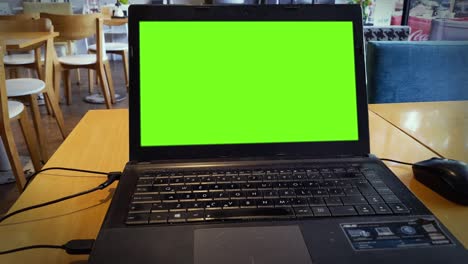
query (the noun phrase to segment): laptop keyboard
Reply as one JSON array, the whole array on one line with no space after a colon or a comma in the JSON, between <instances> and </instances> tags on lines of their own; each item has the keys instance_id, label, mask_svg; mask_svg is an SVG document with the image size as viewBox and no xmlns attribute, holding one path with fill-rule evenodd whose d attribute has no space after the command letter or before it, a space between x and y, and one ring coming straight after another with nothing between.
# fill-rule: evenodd
<instances>
[{"instance_id":1,"label":"laptop keyboard","mask_svg":"<svg viewBox=\"0 0 468 264\"><path fill-rule=\"evenodd\" d=\"M136 189L132 198L126 221L127 225L220 221L228 220L283 219L296 219L320 217L334 217L364 215L377 215L408 214L409 210L386 185L373 170L350 166L345 168L311 168L299 169L213 171L179 172L147 171L142 173L138 179Z\"/></svg>"}]
</instances>

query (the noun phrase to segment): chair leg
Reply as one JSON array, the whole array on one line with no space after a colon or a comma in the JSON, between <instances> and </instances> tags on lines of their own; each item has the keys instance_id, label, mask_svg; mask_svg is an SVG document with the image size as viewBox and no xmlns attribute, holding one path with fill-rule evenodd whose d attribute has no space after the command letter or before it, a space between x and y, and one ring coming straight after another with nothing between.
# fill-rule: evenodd
<instances>
[{"instance_id":1,"label":"chair leg","mask_svg":"<svg viewBox=\"0 0 468 264\"><path fill-rule=\"evenodd\" d=\"M127 50L124 50L122 53L122 58L124 70L125 81L127 92L128 94L129 90L129 83L128 60L128 54Z\"/></svg>"},{"instance_id":2,"label":"chair leg","mask_svg":"<svg viewBox=\"0 0 468 264\"><path fill-rule=\"evenodd\" d=\"M58 102L56 99L56 97L50 96L49 95L47 92L44 92L44 96L46 101L50 104L53 114L54 115L58 126L61 133L63 139L65 139L67 134L65 128L63 115Z\"/></svg>"},{"instance_id":3,"label":"chair leg","mask_svg":"<svg viewBox=\"0 0 468 264\"><path fill-rule=\"evenodd\" d=\"M22 165L20 161L19 154L17 150L10 124L8 120L5 120L5 122L1 122L0 127L0 133L10 164L12 168L12 171L15 177L17 187L21 193L22 192L26 181Z\"/></svg>"},{"instance_id":4,"label":"chair leg","mask_svg":"<svg viewBox=\"0 0 468 264\"><path fill-rule=\"evenodd\" d=\"M76 84L77 82L77 85L80 85L81 81L80 69L76 69L76 74L77 80Z\"/></svg>"},{"instance_id":5,"label":"chair leg","mask_svg":"<svg viewBox=\"0 0 468 264\"><path fill-rule=\"evenodd\" d=\"M31 107L32 117L35 131L38 139L39 147L40 150L43 163L47 162L48 158L49 158L47 152L46 148L47 144L46 142L43 124L41 118L39 109L37 101L37 96L36 94L32 94L26 97Z\"/></svg>"},{"instance_id":6,"label":"chair leg","mask_svg":"<svg viewBox=\"0 0 468 264\"><path fill-rule=\"evenodd\" d=\"M101 84L102 93L105 100L106 105L108 109L111 109L112 107L111 101L110 97L108 84L106 80L106 76L105 72L104 67L102 64L98 64L97 67L97 73L99 80Z\"/></svg>"},{"instance_id":7,"label":"chair leg","mask_svg":"<svg viewBox=\"0 0 468 264\"><path fill-rule=\"evenodd\" d=\"M39 79L44 80L43 71L42 73L41 56L41 50L40 48L36 48L34 51L35 59L35 63L34 61L35 67L35 68L37 75Z\"/></svg>"},{"instance_id":8,"label":"chair leg","mask_svg":"<svg viewBox=\"0 0 468 264\"><path fill-rule=\"evenodd\" d=\"M40 155L36 138L30 126L28 116L26 111L23 111L22 115L21 116L18 121L19 121L21 129L23 133L27 147L29 151L31 158L35 171L41 170L42 166L40 159Z\"/></svg>"},{"instance_id":9,"label":"chair leg","mask_svg":"<svg viewBox=\"0 0 468 264\"><path fill-rule=\"evenodd\" d=\"M94 80L92 79L94 79L93 75L94 77L94 71L92 69L88 69L88 90L89 94L92 94L94 87Z\"/></svg>"},{"instance_id":10,"label":"chair leg","mask_svg":"<svg viewBox=\"0 0 468 264\"><path fill-rule=\"evenodd\" d=\"M103 61L105 72L106 72L106 76L108 83L111 98L111 102L114 104L116 103L114 86L112 76L110 65L109 61L107 59L104 63Z\"/></svg>"},{"instance_id":11,"label":"chair leg","mask_svg":"<svg viewBox=\"0 0 468 264\"><path fill-rule=\"evenodd\" d=\"M72 101L71 94L71 87L70 74L70 70L66 70L64 71L64 75L65 93L67 105L70 105Z\"/></svg>"},{"instance_id":12,"label":"chair leg","mask_svg":"<svg viewBox=\"0 0 468 264\"><path fill-rule=\"evenodd\" d=\"M54 89L56 97L56 101L59 102L60 100L60 94L61 86L60 88L61 82L62 72L59 65L54 65Z\"/></svg>"}]
</instances>

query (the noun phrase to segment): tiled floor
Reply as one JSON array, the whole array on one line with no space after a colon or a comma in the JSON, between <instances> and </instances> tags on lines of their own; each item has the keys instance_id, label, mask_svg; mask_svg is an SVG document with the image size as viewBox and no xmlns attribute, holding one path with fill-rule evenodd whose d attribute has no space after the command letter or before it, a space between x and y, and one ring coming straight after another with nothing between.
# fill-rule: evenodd
<instances>
[{"instance_id":1,"label":"tiled floor","mask_svg":"<svg viewBox=\"0 0 468 264\"><path fill-rule=\"evenodd\" d=\"M61 99L61 108L63 112L67 132L71 132L76 125L88 110L97 109L105 109L105 105L91 104L84 102L83 99L88 93L87 70L80 70L81 76L81 85L76 85L76 74L72 72L72 79L73 85L72 89L73 95L73 101L71 105L66 105L65 100ZM49 155L53 154L63 141L55 121L51 116L47 115L45 107L41 105L42 116L47 137L47 148ZM0 214L5 213L17 199L19 195L15 183L0 185ZM127 95L126 91L122 65L120 61L111 62L113 78L116 92L122 95ZM28 155L28 153L17 121L12 123L15 136L15 141L19 149L20 155ZM128 98L114 105L114 108L128 108ZM95 86L95 93L100 88Z\"/></svg>"}]
</instances>

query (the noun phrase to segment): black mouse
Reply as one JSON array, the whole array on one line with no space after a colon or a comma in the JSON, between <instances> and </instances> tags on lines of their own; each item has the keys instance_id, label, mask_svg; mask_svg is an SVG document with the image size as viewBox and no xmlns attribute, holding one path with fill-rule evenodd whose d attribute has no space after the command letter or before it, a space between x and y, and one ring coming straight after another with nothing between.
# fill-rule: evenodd
<instances>
[{"instance_id":1,"label":"black mouse","mask_svg":"<svg viewBox=\"0 0 468 264\"><path fill-rule=\"evenodd\" d=\"M468 164L456 160L437 158L432 158L432 159L421 161L414 164L412 168L415 178L422 183L449 200L459 204L468 205Z\"/></svg>"}]
</instances>

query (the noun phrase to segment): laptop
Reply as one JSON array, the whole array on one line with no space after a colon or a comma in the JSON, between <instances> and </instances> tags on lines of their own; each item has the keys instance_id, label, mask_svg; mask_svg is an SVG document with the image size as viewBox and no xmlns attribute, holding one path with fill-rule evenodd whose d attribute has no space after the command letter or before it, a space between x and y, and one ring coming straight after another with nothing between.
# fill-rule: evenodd
<instances>
[{"instance_id":1,"label":"laptop","mask_svg":"<svg viewBox=\"0 0 468 264\"><path fill-rule=\"evenodd\" d=\"M131 5L129 17L130 91L129 113L130 129L130 158L113 198L90 257L90 263L187 263L205 264L280 263L299 264L322 263L460 263L468 256L463 247L431 213L377 157L370 155L361 10L357 5L238 6L165 6Z\"/></svg>"}]
</instances>

